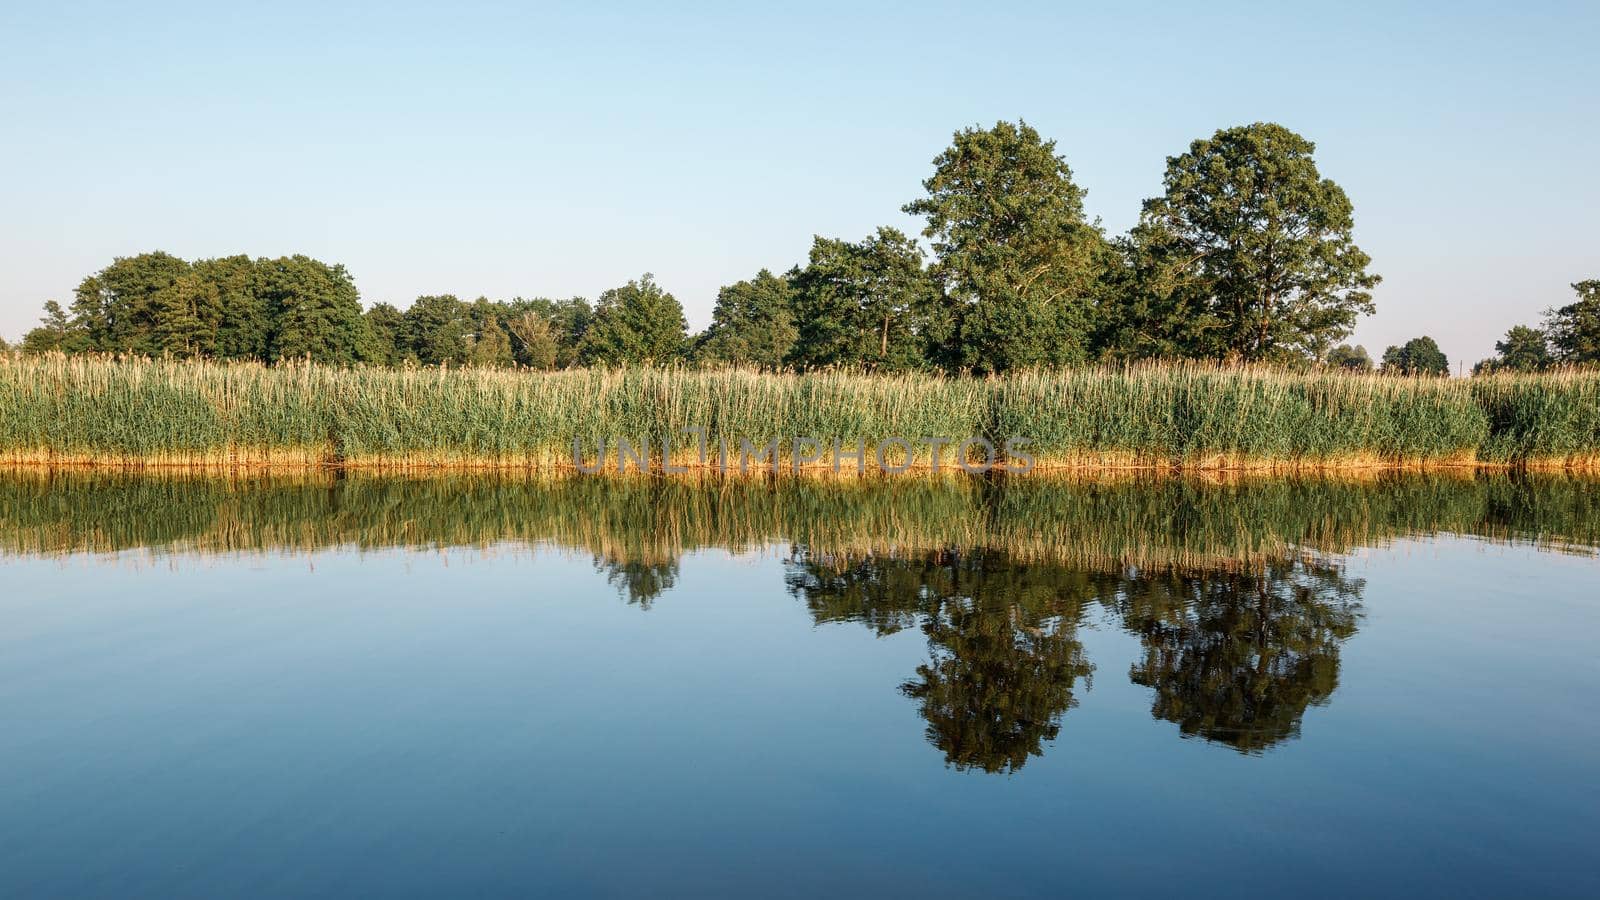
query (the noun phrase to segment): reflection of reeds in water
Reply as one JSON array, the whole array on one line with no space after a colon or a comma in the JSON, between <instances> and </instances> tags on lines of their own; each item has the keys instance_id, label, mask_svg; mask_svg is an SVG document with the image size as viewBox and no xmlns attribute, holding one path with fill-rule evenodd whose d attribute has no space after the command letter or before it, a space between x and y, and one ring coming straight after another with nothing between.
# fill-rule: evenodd
<instances>
[{"instance_id":1,"label":"reflection of reeds in water","mask_svg":"<svg viewBox=\"0 0 1600 900\"><path fill-rule=\"evenodd\" d=\"M1600 542L1600 482L1562 475L1385 475L1361 479L1241 478L1001 479L908 477L858 480L442 476L405 478L317 473L288 476L129 475L106 471L40 471L0 476L0 550L24 554L103 553L135 548L204 553L356 547L476 547L553 544L621 563L663 564L697 548L753 549L777 543L804 544L813 557L848 559L954 548L1000 552L1020 561L1035 560L1097 569L1254 567L1300 549L1337 553L1407 535L1442 531L1533 541L1549 547L1591 552Z\"/></svg>"}]
</instances>

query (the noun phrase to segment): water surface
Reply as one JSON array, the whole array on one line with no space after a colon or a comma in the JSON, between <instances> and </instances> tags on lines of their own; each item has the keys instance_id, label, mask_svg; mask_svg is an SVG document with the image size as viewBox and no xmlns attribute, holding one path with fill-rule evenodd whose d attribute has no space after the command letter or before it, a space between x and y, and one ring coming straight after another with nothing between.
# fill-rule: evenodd
<instances>
[{"instance_id":1,"label":"water surface","mask_svg":"<svg viewBox=\"0 0 1600 900\"><path fill-rule=\"evenodd\" d=\"M1598 752L1600 487L1566 477L1388 477L1369 480L720 482L369 478L227 479L54 474L0 477L0 615L0 894L7 896L689 895L1313 895L1593 896L1600 891Z\"/></svg>"}]
</instances>

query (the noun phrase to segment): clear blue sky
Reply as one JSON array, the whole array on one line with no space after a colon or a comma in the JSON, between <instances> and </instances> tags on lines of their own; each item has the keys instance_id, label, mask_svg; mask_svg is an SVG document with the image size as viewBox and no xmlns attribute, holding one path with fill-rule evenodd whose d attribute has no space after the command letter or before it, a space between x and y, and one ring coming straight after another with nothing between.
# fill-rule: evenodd
<instances>
[{"instance_id":1,"label":"clear blue sky","mask_svg":"<svg viewBox=\"0 0 1600 900\"><path fill-rule=\"evenodd\" d=\"M307 254L349 266L366 301L408 302L416 294L590 296L648 270L681 299L695 328L706 324L718 285L803 260L813 233L857 239L881 223L915 228L901 212L955 128L1023 117L1055 140L1109 231L1124 231L1159 185L1165 157L1224 125L1276 120L1314 139L1322 172L1342 184L1355 202L1358 239L1386 280L1355 337L1373 351L1422 332L1436 336L1453 361L1483 358L1503 330L1571 297L1568 283L1600 274L1600 3L1424 3L1236 4L874 4L857 1L768 8L766 4L334 4L7 3L0 10L0 210L0 335L18 337L48 298L68 299L77 280L117 256L158 248L183 256Z\"/></svg>"}]
</instances>

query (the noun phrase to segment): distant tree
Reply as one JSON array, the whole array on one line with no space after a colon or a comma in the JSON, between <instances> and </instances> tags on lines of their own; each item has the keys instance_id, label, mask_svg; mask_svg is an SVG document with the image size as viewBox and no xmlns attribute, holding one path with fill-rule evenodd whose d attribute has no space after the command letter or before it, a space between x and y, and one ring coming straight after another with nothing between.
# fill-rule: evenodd
<instances>
[{"instance_id":1,"label":"distant tree","mask_svg":"<svg viewBox=\"0 0 1600 900\"><path fill-rule=\"evenodd\" d=\"M52 300L45 303L40 325L26 333L19 346L22 351L32 353L55 352L75 353L91 349L87 333L62 307L57 301Z\"/></svg>"},{"instance_id":2,"label":"distant tree","mask_svg":"<svg viewBox=\"0 0 1600 900\"><path fill-rule=\"evenodd\" d=\"M883 371L900 371L932 367L937 346L949 335L950 323L944 315L937 287L923 263L923 254L915 241L897 230L885 227L861 243L815 237L807 267L792 276L798 336L790 354L790 363L802 367L837 365L861 366Z\"/></svg>"},{"instance_id":3,"label":"distant tree","mask_svg":"<svg viewBox=\"0 0 1600 900\"><path fill-rule=\"evenodd\" d=\"M158 251L130 257L119 257L103 270L84 279L76 290L72 308L74 318L85 334L89 350L143 353L156 352L153 321L155 295L172 284L177 278L190 270L188 262L166 253Z\"/></svg>"},{"instance_id":4,"label":"distant tree","mask_svg":"<svg viewBox=\"0 0 1600 900\"><path fill-rule=\"evenodd\" d=\"M547 315L558 343L556 365L563 368L573 366L578 362L583 341L594 320L594 310L585 298L574 297L567 300L553 302Z\"/></svg>"},{"instance_id":5,"label":"distant tree","mask_svg":"<svg viewBox=\"0 0 1600 900\"><path fill-rule=\"evenodd\" d=\"M406 343L404 314L392 304L380 302L367 309L363 314L366 324L367 345L362 355L362 360L375 365L390 366L397 365L407 358L409 347Z\"/></svg>"},{"instance_id":6,"label":"distant tree","mask_svg":"<svg viewBox=\"0 0 1600 900\"><path fill-rule=\"evenodd\" d=\"M493 367L505 367L513 364L514 357L507 332L499 325L498 320L492 319L486 321L476 337L470 352L470 361L474 366Z\"/></svg>"},{"instance_id":7,"label":"distant tree","mask_svg":"<svg viewBox=\"0 0 1600 900\"><path fill-rule=\"evenodd\" d=\"M1144 274L1137 297L1148 313L1184 323L1169 339L1189 355L1252 361L1317 356L1352 331L1357 315L1374 311L1370 291L1381 279L1366 271L1371 259L1354 244L1352 205L1339 185L1321 177L1313 160L1314 143L1279 125L1261 123L1218 131L1212 138L1194 141L1187 153L1168 159L1164 196L1147 201L1132 238ZM1166 323L1135 322L1161 333Z\"/></svg>"},{"instance_id":8,"label":"distant tree","mask_svg":"<svg viewBox=\"0 0 1600 900\"><path fill-rule=\"evenodd\" d=\"M626 363L667 363L681 358L687 347L687 325L680 302L655 283L652 275L646 273L641 278L602 294L582 344L580 354L583 361L590 364L615 365Z\"/></svg>"},{"instance_id":9,"label":"distant tree","mask_svg":"<svg viewBox=\"0 0 1600 900\"><path fill-rule=\"evenodd\" d=\"M1083 191L1073 182L1070 168L1054 147L1024 122L1000 122L988 130L970 128L955 133L952 145L934 160L935 173L923 183L928 196L905 205L904 212L927 217L923 235L932 240L936 260L932 270L951 301L958 336L949 366L987 372L1082 361L1087 355L1100 272L1111 254L1101 232L1084 220Z\"/></svg>"},{"instance_id":10,"label":"distant tree","mask_svg":"<svg viewBox=\"0 0 1600 900\"><path fill-rule=\"evenodd\" d=\"M530 299L517 298L503 304L503 325L510 336L515 359L518 364L537 369L564 368L577 364L582 342L593 317L593 310L585 299L576 297L568 300Z\"/></svg>"},{"instance_id":11,"label":"distant tree","mask_svg":"<svg viewBox=\"0 0 1600 900\"><path fill-rule=\"evenodd\" d=\"M608 584L617 589L619 596L629 604L648 611L659 597L675 586L679 575L679 562L675 559L656 561L634 559L626 560L613 560L596 557L594 563L597 572L605 573Z\"/></svg>"},{"instance_id":12,"label":"distant tree","mask_svg":"<svg viewBox=\"0 0 1600 900\"><path fill-rule=\"evenodd\" d=\"M404 348L423 365L462 364L468 361L474 328L468 305L452 295L435 295L417 297L404 313Z\"/></svg>"},{"instance_id":13,"label":"distant tree","mask_svg":"<svg viewBox=\"0 0 1600 900\"><path fill-rule=\"evenodd\" d=\"M146 342L146 349L185 358L209 358L216 355L218 331L223 312L223 298L216 284L191 270L154 294L150 300L151 334Z\"/></svg>"},{"instance_id":14,"label":"distant tree","mask_svg":"<svg viewBox=\"0 0 1600 900\"><path fill-rule=\"evenodd\" d=\"M1328 352L1326 359L1327 364L1332 367L1355 372L1370 372L1374 367L1374 363L1364 346L1351 346L1346 344L1339 346Z\"/></svg>"},{"instance_id":15,"label":"distant tree","mask_svg":"<svg viewBox=\"0 0 1600 900\"><path fill-rule=\"evenodd\" d=\"M359 295L351 277L342 265L330 265L302 255L257 260L257 290L274 324L269 353L271 359L290 359L307 357L314 361L332 364L350 364L358 361L368 343Z\"/></svg>"},{"instance_id":16,"label":"distant tree","mask_svg":"<svg viewBox=\"0 0 1600 900\"><path fill-rule=\"evenodd\" d=\"M507 330L512 339L513 351L518 363L536 370L549 370L556 367L560 347L553 328L549 320L539 313L529 310L508 320Z\"/></svg>"},{"instance_id":17,"label":"distant tree","mask_svg":"<svg viewBox=\"0 0 1600 900\"><path fill-rule=\"evenodd\" d=\"M1523 372L1539 371L1549 367L1552 361L1545 335L1541 330L1526 326L1514 326L1507 333L1504 339L1496 343L1497 358L1493 362L1493 368L1497 370Z\"/></svg>"},{"instance_id":18,"label":"distant tree","mask_svg":"<svg viewBox=\"0 0 1600 900\"><path fill-rule=\"evenodd\" d=\"M1548 311L1545 330L1556 359L1564 364L1589 364L1600 363L1600 279L1590 279L1571 285L1578 297L1574 303Z\"/></svg>"},{"instance_id":19,"label":"distant tree","mask_svg":"<svg viewBox=\"0 0 1600 900\"><path fill-rule=\"evenodd\" d=\"M711 324L696 342L694 357L700 363L752 365L773 368L783 365L793 348L797 335L793 312L793 292L789 281L762 268L754 278L723 287L718 294Z\"/></svg>"},{"instance_id":20,"label":"distant tree","mask_svg":"<svg viewBox=\"0 0 1600 900\"><path fill-rule=\"evenodd\" d=\"M1412 339L1400 346L1390 346L1385 352L1382 362L1382 370L1388 374L1445 376L1449 374L1449 361L1432 338L1424 336Z\"/></svg>"}]
</instances>

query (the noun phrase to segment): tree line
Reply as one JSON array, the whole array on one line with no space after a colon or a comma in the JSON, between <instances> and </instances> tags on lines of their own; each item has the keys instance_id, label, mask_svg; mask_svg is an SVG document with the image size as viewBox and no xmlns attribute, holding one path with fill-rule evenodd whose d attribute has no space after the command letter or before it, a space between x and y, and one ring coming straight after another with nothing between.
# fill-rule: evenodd
<instances>
[{"instance_id":1,"label":"tree line","mask_svg":"<svg viewBox=\"0 0 1600 900\"><path fill-rule=\"evenodd\" d=\"M588 299L463 300L449 295L419 297L403 310L384 302L365 308L346 268L301 256L272 259L235 256L189 262L159 251L119 259L80 282L69 305L47 302L43 319L22 341L23 351L112 352L263 361L302 357L333 364L526 366L534 369L680 361L800 369L840 365L876 371L998 372L1094 362L1164 358L1374 368L1364 348L1339 344L1373 308L1371 291L1381 280L1352 238L1353 206L1343 190L1316 169L1313 143L1277 123L1222 129L1167 160L1162 193L1145 202L1137 224L1125 235L1111 236L1083 210L1084 193L1052 142L1021 121L958 131L905 211L925 219L920 239L886 226L858 241L817 236L804 263L779 274L767 270L719 290L710 327L691 336L680 303L648 274ZM1600 361L1600 280L1578 283L1578 302L1551 312L1543 329L1513 328L1489 369ZM1385 352L1383 370L1411 374L1448 372L1448 359L1424 336Z\"/></svg>"}]
</instances>

